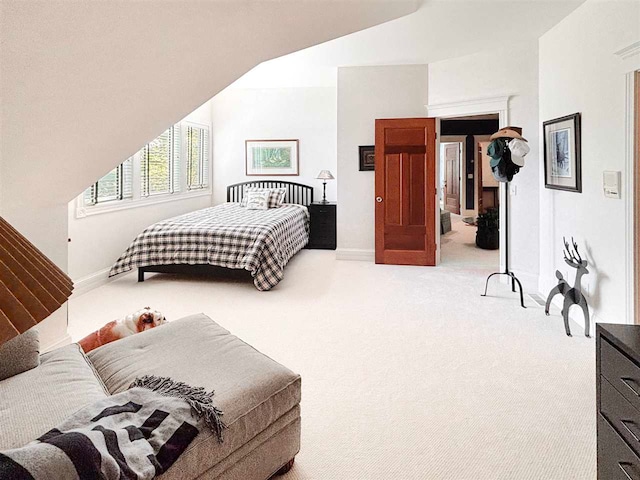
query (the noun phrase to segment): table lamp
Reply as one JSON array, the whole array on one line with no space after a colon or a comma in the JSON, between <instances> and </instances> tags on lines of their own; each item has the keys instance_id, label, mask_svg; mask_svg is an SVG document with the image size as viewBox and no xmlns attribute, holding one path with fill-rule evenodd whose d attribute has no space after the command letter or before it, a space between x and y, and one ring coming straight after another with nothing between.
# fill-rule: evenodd
<instances>
[{"instance_id":1,"label":"table lamp","mask_svg":"<svg viewBox=\"0 0 640 480\"><path fill-rule=\"evenodd\" d=\"M316 178L318 179L322 179L323 181L323 196L322 203L328 203L326 199L326 186L327 180L330 180L335 178L331 173L329 170L322 170L320 172Z\"/></svg>"},{"instance_id":2,"label":"table lamp","mask_svg":"<svg viewBox=\"0 0 640 480\"><path fill-rule=\"evenodd\" d=\"M69 277L4 219L0 216L0 345L14 337L26 331L49 316L67 301L73 289L73 282Z\"/></svg>"}]
</instances>

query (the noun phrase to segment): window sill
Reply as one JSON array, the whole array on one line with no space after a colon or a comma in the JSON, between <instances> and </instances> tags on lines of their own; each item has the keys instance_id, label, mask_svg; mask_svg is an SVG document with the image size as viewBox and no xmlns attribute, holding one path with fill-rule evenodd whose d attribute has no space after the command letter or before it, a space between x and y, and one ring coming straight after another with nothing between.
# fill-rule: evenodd
<instances>
[{"instance_id":1,"label":"window sill","mask_svg":"<svg viewBox=\"0 0 640 480\"><path fill-rule=\"evenodd\" d=\"M212 196L212 189L193 191L176 195L170 194L154 197L135 200L123 200L107 204L91 206L86 206L82 204L82 200L77 200L75 217L78 219L85 218L90 216L143 207L178 201L191 199L208 196Z\"/></svg>"}]
</instances>

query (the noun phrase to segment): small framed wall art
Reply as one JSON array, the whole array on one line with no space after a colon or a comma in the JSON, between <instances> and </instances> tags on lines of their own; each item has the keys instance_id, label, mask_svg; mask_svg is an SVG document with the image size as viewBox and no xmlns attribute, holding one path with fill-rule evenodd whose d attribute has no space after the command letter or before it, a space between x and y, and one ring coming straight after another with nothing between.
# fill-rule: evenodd
<instances>
[{"instance_id":1,"label":"small framed wall art","mask_svg":"<svg viewBox=\"0 0 640 480\"><path fill-rule=\"evenodd\" d=\"M375 171L375 146L359 146L359 171Z\"/></svg>"},{"instance_id":2,"label":"small framed wall art","mask_svg":"<svg viewBox=\"0 0 640 480\"><path fill-rule=\"evenodd\" d=\"M581 193L582 189L581 168L581 113L570 115L543 122L545 184L547 188Z\"/></svg>"},{"instance_id":3,"label":"small framed wall art","mask_svg":"<svg viewBox=\"0 0 640 480\"><path fill-rule=\"evenodd\" d=\"M246 176L295 176L299 175L299 142L296 138L291 140L245 140L245 150Z\"/></svg>"}]
</instances>

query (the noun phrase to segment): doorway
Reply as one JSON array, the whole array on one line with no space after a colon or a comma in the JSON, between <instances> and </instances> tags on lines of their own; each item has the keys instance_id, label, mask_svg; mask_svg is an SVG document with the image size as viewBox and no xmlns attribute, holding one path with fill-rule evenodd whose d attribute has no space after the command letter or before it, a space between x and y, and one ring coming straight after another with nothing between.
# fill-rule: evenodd
<instances>
[{"instance_id":1,"label":"doorway","mask_svg":"<svg viewBox=\"0 0 640 480\"><path fill-rule=\"evenodd\" d=\"M444 137L440 144L440 197L441 209L459 215L462 201L460 184L461 180L462 156L463 158L464 144L462 141L451 141L448 137L445 141Z\"/></svg>"},{"instance_id":2,"label":"doorway","mask_svg":"<svg viewBox=\"0 0 640 480\"><path fill-rule=\"evenodd\" d=\"M411 265L435 265L437 237L436 228L436 177L436 120L432 118L403 118L399 119L375 119L375 263L380 264Z\"/></svg>"},{"instance_id":3,"label":"doorway","mask_svg":"<svg viewBox=\"0 0 640 480\"><path fill-rule=\"evenodd\" d=\"M487 154L487 149L490 143L490 135L499 130L499 118L497 114L487 114L441 119L440 128L441 135L439 153L441 200L442 205L440 239L442 264L473 266L497 269L500 263L500 249L491 250L480 248L476 243L477 224L479 215L482 222L486 215L491 215L493 223L497 229L500 204L500 193L499 184L493 176ZM458 182L454 181L457 173Z\"/></svg>"}]
</instances>

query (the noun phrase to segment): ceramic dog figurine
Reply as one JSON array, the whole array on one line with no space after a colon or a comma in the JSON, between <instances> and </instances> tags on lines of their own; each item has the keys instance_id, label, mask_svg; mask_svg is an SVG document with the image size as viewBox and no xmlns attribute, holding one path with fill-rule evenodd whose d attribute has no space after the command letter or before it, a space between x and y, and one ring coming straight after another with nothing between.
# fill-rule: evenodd
<instances>
[{"instance_id":1,"label":"ceramic dog figurine","mask_svg":"<svg viewBox=\"0 0 640 480\"><path fill-rule=\"evenodd\" d=\"M115 320L108 323L100 329L90 334L78 342L83 349L85 354L103 345L149 329L154 328L166 322L164 315L160 312L146 307L121 319Z\"/></svg>"}]
</instances>

